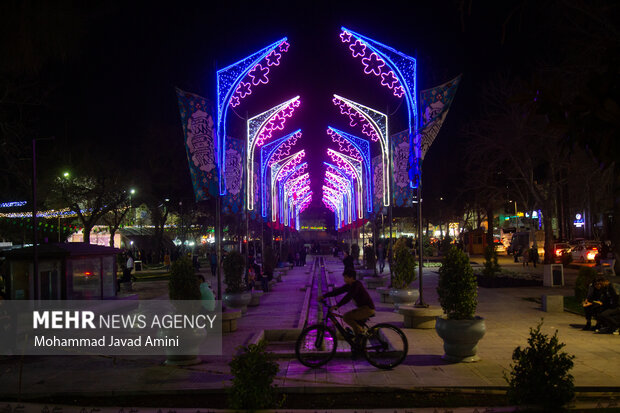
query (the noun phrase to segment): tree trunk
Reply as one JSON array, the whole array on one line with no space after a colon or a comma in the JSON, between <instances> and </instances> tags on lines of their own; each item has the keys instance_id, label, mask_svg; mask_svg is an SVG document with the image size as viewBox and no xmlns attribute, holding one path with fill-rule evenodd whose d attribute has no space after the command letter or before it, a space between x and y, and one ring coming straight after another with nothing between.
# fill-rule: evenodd
<instances>
[{"instance_id":1,"label":"tree trunk","mask_svg":"<svg viewBox=\"0 0 620 413\"><path fill-rule=\"evenodd\" d=\"M552 208L545 207L545 209L541 211L543 215L543 222L545 235L544 254L544 264L554 264L554 255L553 246L554 240L551 215Z\"/></svg>"},{"instance_id":2,"label":"tree trunk","mask_svg":"<svg viewBox=\"0 0 620 413\"><path fill-rule=\"evenodd\" d=\"M84 224L83 231L83 242L89 244L90 244L90 235L93 225L89 222L90 223L85 223L84 221L83 226Z\"/></svg>"},{"instance_id":3,"label":"tree trunk","mask_svg":"<svg viewBox=\"0 0 620 413\"><path fill-rule=\"evenodd\" d=\"M109 229L110 234L110 238L109 245L114 248L114 240L116 229L116 228L110 226Z\"/></svg>"}]
</instances>

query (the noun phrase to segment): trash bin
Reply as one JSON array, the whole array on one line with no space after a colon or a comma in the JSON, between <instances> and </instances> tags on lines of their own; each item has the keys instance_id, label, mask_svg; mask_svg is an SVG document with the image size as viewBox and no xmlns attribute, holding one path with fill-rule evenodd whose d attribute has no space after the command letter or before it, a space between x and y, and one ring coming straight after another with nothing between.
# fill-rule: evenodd
<instances>
[{"instance_id":1,"label":"trash bin","mask_svg":"<svg viewBox=\"0 0 620 413\"><path fill-rule=\"evenodd\" d=\"M134 261L134 271L142 271L142 262L140 261Z\"/></svg>"},{"instance_id":2,"label":"trash bin","mask_svg":"<svg viewBox=\"0 0 620 413\"><path fill-rule=\"evenodd\" d=\"M564 285L563 268L563 264L544 264L543 284L544 286L553 287L562 286Z\"/></svg>"}]
</instances>

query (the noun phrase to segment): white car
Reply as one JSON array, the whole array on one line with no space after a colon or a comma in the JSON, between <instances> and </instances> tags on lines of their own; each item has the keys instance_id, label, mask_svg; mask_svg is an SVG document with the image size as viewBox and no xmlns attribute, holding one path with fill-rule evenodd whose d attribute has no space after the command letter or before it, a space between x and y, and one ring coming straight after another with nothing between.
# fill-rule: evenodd
<instances>
[{"instance_id":1,"label":"white car","mask_svg":"<svg viewBox=\"0 0 620 413\"><path fill-rule=\"evenodd\" d=\"M591 245L576 245L571 251L571 256L573 261L588 262L594 262L595 258L598 253L598 247Z\"/></svg>"}]
</instances>

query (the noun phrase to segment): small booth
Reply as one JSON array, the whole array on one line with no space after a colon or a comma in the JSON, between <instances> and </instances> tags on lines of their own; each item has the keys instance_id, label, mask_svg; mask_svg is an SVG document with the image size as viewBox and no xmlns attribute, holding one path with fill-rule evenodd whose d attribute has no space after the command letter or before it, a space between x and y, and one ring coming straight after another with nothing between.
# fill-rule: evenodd
<instances>
[{"instance_id":1,"label":"small booth","mask_svg":"<svg viewBox=\"0 0 620 413\"><path fill-rule=\"evenodd\" d=\"M116 275L117 271L116 256L121 250L114 248L82 243L62 243L60 244L42 244L37 247L38 265L38 274L33 277L33 247L16 249L1 253L5 260L5 285L7 299L16 300L71 300L110 299L116 297L117 285Z\"/></svg>"}]
</instances>

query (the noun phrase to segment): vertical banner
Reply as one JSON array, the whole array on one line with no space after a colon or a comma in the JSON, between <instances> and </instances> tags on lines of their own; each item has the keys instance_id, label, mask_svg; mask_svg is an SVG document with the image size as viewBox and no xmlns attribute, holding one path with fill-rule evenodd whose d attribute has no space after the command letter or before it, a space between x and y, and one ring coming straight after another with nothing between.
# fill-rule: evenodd
<instances>
[{"instance_id":1,"label":"vertical banner","mask_svg":"<svg viewBox=\"0 0 620 413\"><path fill-rule=\"evenodd\" d=\"M187 157L196 201L206 200L218 196L218 175L217 171L214 133L213 110L212 102L198 95L176 88L177 97L184 136Z\"/></svg>"},{"instance_id":2,"label":"vertical banner","mask_svg":"<svg viewBox=\"0 0 620 413\"><path fill-rule=\"evenodd\" d=\"M392 162L393 168L393 195L394 205L398 207L406 206L407 207L412 207L413 191L409 184L409 155L410 146L408 129L391 136L390 141L392 145L392 150L393 158Z\"/></svg>"},{"instance_id":3,"label":"vertical banner","mask_svg":"<svg viewBox=\"0 0 620 413\"><path fill-rule=\"evenodd\" d=\"M372 158L373 182L373 209L377 214L384 213L387 209L383 207L383 173L382 154Z\"/></svg>"},{"instance_id":4,"label":"vertical banner","mask_svg":"<svg viewBox=\"0 0 620 413\"><path fill-rule=\"evenodd\" d=\"M237 214L243 211L244 203L243 182L245 158L244 157L245 141L240 140L230 137L226 139L226 161L225 175L226 193L222 199L223 203L222 207L222 211L227 214Z\"/></svg>"},{"instance_id":5,"label":"vertical banner","mask_svg":"<svg viewBox=\"0 0 620 413\"><path fill-rule=\"evenodd\" d=\"M419 140L421 149L421 158L424 159L425 155L438 133L447 115L448 111L456 93L458 86L462 76L460 75L455 78L441 85L420 92L420 105L422 117Z\"/></svg>"}]
</instances>

